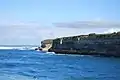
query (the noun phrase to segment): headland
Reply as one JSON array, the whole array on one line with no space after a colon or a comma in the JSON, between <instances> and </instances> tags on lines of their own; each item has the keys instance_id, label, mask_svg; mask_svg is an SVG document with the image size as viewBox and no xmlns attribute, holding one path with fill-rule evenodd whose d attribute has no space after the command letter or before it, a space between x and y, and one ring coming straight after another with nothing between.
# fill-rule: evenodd
<instances>
[{"instance_id":1,"label":"headland","mask_svg":"<svg viewBox=\"0 0 120 80\"><path fill-rule=\"evenodd\" d=\"M120 57L120 32L113 32L115 33L103 34L99 34L91 33L87 35L82 35L74 36L64 37L53 39L48 39L41 42L41 46L43 51L54 52L57 54L72 54L87 55L94 55L107 56L111 56Z\"/></svg>"}]
</instances>

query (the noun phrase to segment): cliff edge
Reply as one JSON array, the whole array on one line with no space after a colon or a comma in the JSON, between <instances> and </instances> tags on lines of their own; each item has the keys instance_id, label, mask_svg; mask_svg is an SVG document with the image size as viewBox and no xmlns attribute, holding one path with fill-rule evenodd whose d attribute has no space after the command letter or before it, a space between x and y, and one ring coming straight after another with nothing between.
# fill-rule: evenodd
<instances>
[{"instance_id":1,"label":"cliff edge","mask_svg":"<svg viewBox=\"0 0 120 80\"><path fill-rule=\"evenodd\" d=\"M88 55L95 55L110 56L120 57L120 32L115 33L114 31L114 33L106 34L98 34L92 33L87 35L83 35L73 36L67 37L57 38L52 40L46 44L43 40L42 44L44 48L45 46L43 45L47 45L49 46L45 48L47 48L47 51L51 52L55 52L56 54L60 53L58 54L73 54Z\"/></svg>"}]
</instances>

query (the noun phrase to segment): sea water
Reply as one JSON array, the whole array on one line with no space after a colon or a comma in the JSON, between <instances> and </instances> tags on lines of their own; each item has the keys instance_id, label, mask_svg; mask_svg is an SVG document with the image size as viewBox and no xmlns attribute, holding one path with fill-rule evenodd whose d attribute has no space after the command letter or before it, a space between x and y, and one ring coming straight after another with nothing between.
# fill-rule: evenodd
<instances>
[{"instance_id":1,"label":"sea water","mask_svg":"<svg viewBox=\"0 0 120 80\"><path fill-rule=\"evenodd\" d=\"M71 55L61 55L50 53L43 53L38 51L34 51L33 48L30 47L29 49L20 47L15 48L15 45L14 48L6 47L2 47L0 50L0 80L120 80L120 60L119 58L109 57L97 57L89 56Z\"/></svg>"}]
</instances>

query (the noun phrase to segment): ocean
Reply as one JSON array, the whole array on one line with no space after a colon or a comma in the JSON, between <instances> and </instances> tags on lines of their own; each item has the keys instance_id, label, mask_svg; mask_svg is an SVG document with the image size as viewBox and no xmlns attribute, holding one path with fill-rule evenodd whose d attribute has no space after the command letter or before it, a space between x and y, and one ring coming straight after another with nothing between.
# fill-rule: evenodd
<instances>
[{"instance_id":1,"label":"ocean","mask_svg":"<svg viewBox=\"0 0 120 80\"><path fill-rule=\"evenodd\" d=\"M49 53L42 52L38 51L34 51L34 49L36 46L1 46L0 49L0 80L120 80L120 58L108 57L99 57L75 55L64 55Z\"/></svg>"}]
</instances>

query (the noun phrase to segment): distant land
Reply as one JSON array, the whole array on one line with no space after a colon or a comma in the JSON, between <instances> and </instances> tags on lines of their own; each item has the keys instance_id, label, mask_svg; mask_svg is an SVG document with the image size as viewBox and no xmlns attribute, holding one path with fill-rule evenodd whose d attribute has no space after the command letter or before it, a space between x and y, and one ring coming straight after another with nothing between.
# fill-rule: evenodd
<instances>
[{"instance_id":1,"label":"distant land","mask_svg":"<svg viewBox=\"0 0 120 80\"><path fill-rule=\"evenodd\" d=\"M40 45L0 45L0 47L17 47L26 46L37 47Z\"/></svg>"}]
</instances>

